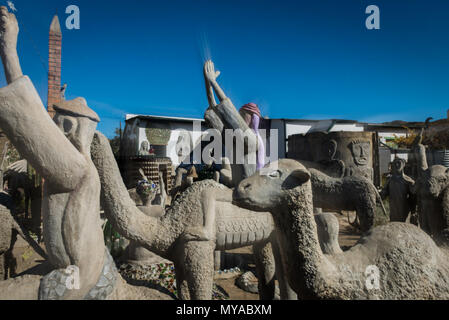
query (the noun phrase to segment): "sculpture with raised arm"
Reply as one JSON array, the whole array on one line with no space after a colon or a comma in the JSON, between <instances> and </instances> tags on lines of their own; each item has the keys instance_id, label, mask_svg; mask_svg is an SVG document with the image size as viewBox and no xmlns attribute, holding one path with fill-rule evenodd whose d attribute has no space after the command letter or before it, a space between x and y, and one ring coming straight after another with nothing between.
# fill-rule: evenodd
<instances>
[{"instance_id":1,"label":"sculpture with raised arm","mask_svg":"<svg viewBox=\"0 0 449 320\"><path fill-rule=\"evenodd\" d=\"M43 278L40 285L39 299L73 299L106 297L114 287L116 278L110 257L106 254L100 224L99 207L100 183L95 167L90 159L90 145L99 119L95 112L90 109L83 98L62 102L55 107L56 113L54 122L47 113L30 79L22 73L16 49L19 28L15 16L2 6L1 11L1 30L0 51L8 86L0 89L0 126L19 152L45 180L43 203L43 215L44 237L50 263L55 270ZM61 281L67 277L65 269L70 266L76 266L79 270L80 290L73 290L58 288ZM102 274L104 268L111 268L109 288L101 293L93 291Z\"/></svg>"},{"instance_id":2,"label":"sculpture with raised arm","mask_svg":"<svg viewBox=\"0 0 449 320\"><path fill-rule=\"evenodd\" d=\"M0 52L8 85L0 89L0 126L8 138L20 153L45 180L42 205L43 217L43 230L48 260L53 271L43 277L29 275L2 282L0 282L0 299L113 299L130 297L134 289L126 285L118 274L114 263L105 246L103 236L99 211L100 207L100 180L90 155L91 144L99 118L95 112L88 107L86 101L82 98L61 102L53 107L57 112L53 122L28 76L23 76L16 49L19 28L16 18L6 7L1 7L0 20Z\"/></svg>"},{"instance_id":3,"label":"sculpture with raised arm","mask_svg":"<svg viewBox=\"0 0 449 320\"><path fill-rule=\"evenodd\" d=\"M226 95L216 80L220 73L219 71L215 71L214 63L210 59L205 63L203 71L206 85L206 90L209 106L205 113L205 119L210 127L214 128L225 136L225 129L238 130L248 138L244 140L244 159L236 159L236 144L233 145L231 164L232 174L232 180L235 187L239 182L255 173L257 168L257 152L260 148L261 138L260 142L256 132L249 128L248 124L232 103L232 102ZM214 96L214 91L220 102L217 106Z\"/></svg>"}]
</instances>

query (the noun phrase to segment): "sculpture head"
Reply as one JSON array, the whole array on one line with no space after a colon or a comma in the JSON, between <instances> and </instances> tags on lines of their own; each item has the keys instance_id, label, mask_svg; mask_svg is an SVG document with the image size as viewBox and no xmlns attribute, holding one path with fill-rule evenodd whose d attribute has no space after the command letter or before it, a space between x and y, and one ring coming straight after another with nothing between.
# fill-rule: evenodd
<instances>
[{"instance_id":1,"label":"sculpture head","mask_svg":"<svg viewBox=\"0 0 449 320\"><path fill-rule=\"evenodd\" d=\"M55 112L54 121L64 134L79 151L84 154L89 154L92 141L97 125L100 120L97 114L87 106L87 101L83 98L75 98L77 99L66 101L62 101L54 105Z\"/></svg>"},{"instance_id":2,"label":"sculpture head","mask_svg":"<svg viewBox=\"0 0 449 320\"><path fill-rule=\"evenodd\" d=\"M324 159L328 161L333 160L336 154L337 150L337 146L338 146L337 142L333 139L326 141L322 146L322 150Z\"/></svg>"},{"instance_id":3,"label":"sculpture head","mask_svg":"<svg viewBox=\"0 0 449 320\"><path fill-rule=\"evenodd\" d=\"M354 163L359 166L365 166L368 164L370 157L371 150L371 146L369 142L365 141L356 140L351 142L349 146L354 160Z\"/></svg>"},{"instance_id":4,"label":"sculpture head","mask_svg":"<svg viewBox=\"0 0 449 320\"><path fill-rule=\"evenodd\" d=\"M139 152L140 155L149 155L149 145L148 141L144 140L145 141L142 141Z\"/></svg>"},{"instance_id":5,"label":"sculpture head","mask_svg":"<svg viewBox=\"0 0 449 320\"><path fill-rule=\"evenodd\" d=\"M396 157L393 161L391 165L391 170L393 175L402 175L406 163L404 159L398 158Z\"/></svg>"},{"instance_id":6,"label":"sculpture head","mask_svg":"<svg viewBox=\"0 0 449 320\"><path fill-rule=\"evenodd\" d=\"M443 166L439 165L433 165L426 170L419 178L417 182L419 185L418 189L421 195L434 198L439 198L442 194L445 189L449 186L449 169Z\"/></svg>"},{"instance_id":7,"label":"sculpture head","mask_svg":"<svg viewBox=\"0 0 449 320\"><path fill-rule=\"evenodd\" d=\"M252 176L241 181L239 185L234 191L233 201L239 206L247 208L256 211L274 211L285 203L290 190L300 191L302 188L312 196L310 177L311 176L308 170L300 163L291 159L282 159L277 161L277 165L271 166L276 169L269 170L270 164L266 165L263 171L263 175L258 172Z\"/></svg>"},{"instance_id":8,"label":"sculpture head","mask_svg":"<svg viewBox=\"0 0 449 320\"><path fill-rule=\"evenodd\" d=\"M261 117L261 115L259 107L254 103L248 103L241 107L239 111L240 114L246 123L249 127L253 128L255 124L253 126L253 118L254 114L259 120ZM257 123L257 128L259 127L259 123Z\"/></svg>"}]
</instances>

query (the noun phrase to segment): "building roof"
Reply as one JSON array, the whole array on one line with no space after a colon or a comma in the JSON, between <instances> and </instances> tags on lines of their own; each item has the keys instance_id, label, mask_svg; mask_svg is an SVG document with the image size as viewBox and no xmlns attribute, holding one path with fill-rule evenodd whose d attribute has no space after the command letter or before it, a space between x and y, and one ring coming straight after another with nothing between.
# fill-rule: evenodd
<instances>
[{"instance_id":1,"label":"building roof","mask_svg":"<svg viewBox=\"0 0 449 320\"><path fill-rule=\"evenodd\" d=\"M181 122L191 122L196 121L205 122L205 120L203 119L194 118L182 117L174 117L164 116L146 115L126 114L125 121L128 121L136 118L152 120L172 121Z\"/></svg>"},{"instance_id":2,"label":"building roof","mask_svg":"<svg viewBox=\"0 0 449 320\"><path fill-rule=\"evenodd\" d=\"M270 121L274 120L281 121L292 121L302 123L309 123L328 122L332 123L332 126L336 124L357 124L372 128L398 128L405 129L403 128L417 129L421 128L425 126L425 122L410 122L398 120L389 122L377 123L360 122L355 120L343 119L323 119L319 120L313 119L285 118L264 118L264 120ZM127 114L125 122L134 118L157 120L167 121L188 122L199 121L203 122L206 120L203 119L184 117L156 116L157 115L145 115ZM442 123L447 121L446 119L442 119L430 123L430 125Z\"/></svg>"}]
</instances>

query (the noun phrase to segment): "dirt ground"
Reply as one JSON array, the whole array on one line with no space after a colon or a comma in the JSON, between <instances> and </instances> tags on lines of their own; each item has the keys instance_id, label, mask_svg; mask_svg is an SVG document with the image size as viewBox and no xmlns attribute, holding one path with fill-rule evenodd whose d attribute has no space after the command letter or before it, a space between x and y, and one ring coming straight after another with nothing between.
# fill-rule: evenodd
<instances>
[{"instance_id":1,"label":"dirt ground","mask_svg":"<svg viewBox=\"0 0 449 320\"><path fill-rule=\"evenodd\" d=\"M35 269L35 267L43 262L43 259L33 251L33 249L19 236L13 251L13 254L17 262L16 269L16 274L20 275L23 272ZM241 272L215 273L215 283L228 294L230 300L258 300L258 294L250 293L239 288L235 283L236 280L241 273ZM254 272L254 265L252 259L252 247L246 247L233 250L229 250L225 254L226 261L232 260L226 264L231 266L233 261L235 265L244 265L244 269L250 270ZM349 224L347 216L336 214L340 224L339 243L343 250L346 250L355 244L360 237ZM351 221L353 220L354 216L351 216Z\"/></svg>"}]
</instances>

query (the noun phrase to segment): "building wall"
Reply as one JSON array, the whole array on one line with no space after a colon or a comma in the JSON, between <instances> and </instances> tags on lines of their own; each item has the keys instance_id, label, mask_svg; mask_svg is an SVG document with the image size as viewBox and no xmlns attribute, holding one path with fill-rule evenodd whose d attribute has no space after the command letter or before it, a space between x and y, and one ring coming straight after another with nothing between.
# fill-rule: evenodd
<instances>
[{"instance_id":1,"label":"building wall","mask_svg":"<svg viewBox=\"0 0 449 320\"><path fill-rule=\"evenodd\" d=\"M286 158L286 143L285 139L286 139L284 124L284 121L279 119L272 119L274 120L270 120L270 126L271 130L277 130L278 137L277 141L278 147L278 157L279 159ZM271 140L267 138L267 151L268 153L271 148L270 141ZM266 163L267 161L267 156L266 158Z\"/></svg>"},{"instance_id":2,"label":"building wall","mask_svg":"<svg viewBox=\"0 0 449 320\"><path fill-rule=\"evenodd\" d=\"M179 122L159 121L146 120L140 122L139 130L138 151L140 148L140 146L143 141L147 141L146 131L147 124L151 121L154 123L157 122L160 126L165 128L171 130L171 134L170 139L165 149L165 154L159 154L156 156L169 157L172 161L173 165L175 168L179 165L179 161L181 160L177 154L176 146L179 138L181 134L188 136L194 148L201 142L201 134L205 129L201 124L194 126L193 122L190 123L186 122Z\"/></svg>"}]
</instances>

